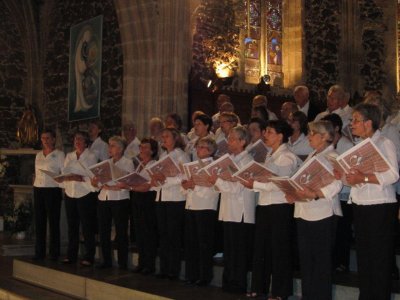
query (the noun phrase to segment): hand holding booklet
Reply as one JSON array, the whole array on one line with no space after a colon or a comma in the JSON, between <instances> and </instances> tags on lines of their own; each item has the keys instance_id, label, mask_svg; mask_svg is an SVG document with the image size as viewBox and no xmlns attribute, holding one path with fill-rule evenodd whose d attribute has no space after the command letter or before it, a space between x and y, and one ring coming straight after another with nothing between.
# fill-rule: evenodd
<instances>
[{"instance_id":1,"label":"hand holding booklet","mask_svg":"<svg viewBox=\"0 0 400 300\"><path fill-rule=\"evenodd\" d=\"M59 174L46 170L42 169L38 169L42 172L56 181L60 181L60 182L64 180L65 178L73 176L78 174L69 173L63 174Z\"/></svg>"},{"instance_id":2,"label":"hand holding booklet","mask_svg":"<svg viewBox=\"0 0 400 300\"><path fill-rule=\"evenodd\" d=\"M119 168L109 160L106 160L91 166L87 168L91 175L90 177L97 177L98 181L102 184L105 184L123 176L127 173Z\"/></svg>"},{"instance_id":3,"label":"hand holding booklet","mask_svg":"<svg viewBox=\"0 0 400 300\"><path fill-rule=\"evenodd\" d=\"M272 171L263 165L255 161L251 161L245 166L241 169L235 173L234 172L233 177L239 178L241 180L246 182L247 181L252 180L260 182L265 183L269 182L271 177L276 177L277 175Z\"/></svg>"},{"instance_id":4,"label":"hand holding booklet","mask_svg":"<svg viewBox=\"0 0 400 300\"><path fill-rule=\"evenodd\" d=\"M172 157L168 155L164 157L146 168L146 169L150 174L151 175L158 173L162 174L166 177L174 177L182 173L179 167L172 158Z\"/></svg>"},{"instance_id":5,"label":"hand holding booklet","mask_svg":"<svg viewBox=\"0 0 400 300\"><path fill-rule=\"evenodd\" d=\"M369 174L377 172L384 172L388 170L392 167L386 158L382 154L381 152L372 141L369 137L337 157L337 161L342 165L344 165L346 170L348 171L353 168L354 168L365 174Z\"/></svg>"},{"instance_id":6,"label":"hand holding booklet","mask_svg":"<svg viewBox=\"0 0 400 300\"><path fill-rule=\"evenodd\" d=\"M210 175L214 174L218 177L224 180L227 180L231 181L232 177L232 175L238 171L239 169L235 162L232 159L229 154L226 154L221 157L208 165L203 169Z\"/></svg>"},{"instance_id":7,"label":"hand holding booklet","mask_svg":"<svg viewBox=\"0 0 400 300\"><path fill-rule=\"evenodd\" d=\"M129 186L139 186L148 182L149 180L144 177L143 176L136 172L133 172L131 173L116 179L114 181L118 183L123 183Z\"/></svg>"},{"instance_id":8,"label":"hand holding booklet","mask_svg":"<svg viewBox=\"0 0 400 300\"><path fill-rule=\"evenodd\" d=\"M200 186L209 187L213 186L212 184L208 182L208 178L209 176L205 170L203 168L210 164L212 162L212 158L209 158L205 159L199 159L199 160L188 163L183 164L184 171L187 177L188 178L192 178L192 179L195 184L196 185Z\"/></svg>"},{"instance_id":9,"label":"hand holding booklet","mask_svg":"<svg viewBox=\"0 0 400 300\"><path fill-rule=\"evenodd\" d=\"M283 177L271 178L271 181L281 189L285 193L287 198L289 202L294 201L304 201L304 199L299 199L296 192L303 189L304 186L315 191L319 191L323 187L333 182L335 178L333 174L333 171L328 164L317 157L314 157L304 163L304 164L291 178Z\"/></svg>"}]
</instances>

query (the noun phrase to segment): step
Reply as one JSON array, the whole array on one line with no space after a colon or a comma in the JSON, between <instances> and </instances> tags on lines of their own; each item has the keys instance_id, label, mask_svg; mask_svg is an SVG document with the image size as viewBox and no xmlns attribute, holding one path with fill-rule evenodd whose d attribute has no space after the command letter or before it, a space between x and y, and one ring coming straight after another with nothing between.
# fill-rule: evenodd
<instances>
[{"instance_id":1,"label":"step","mask_svg":"<svg viewBox=\"0 0 400 300\"><path fill-rule=\"evenodd\" d=\"M93 268L82 268L76 265L64 265L57 262L46 261L38 263L25 259L14 259L13 272L14 278L67 295L83 299L189 299L193 300L200 299L205 299L209 300L218 299L245 299L244 295L238 298L238 296L225 293L219 288L222 276L222 271L223 267L216 265L214 268L214 280L211 287L203 288L185 286L182 281L171 281L163 279L158 279L153 276L145 276L116 268L104 270L97 270ZM340 300L353 300L358 299L358 290L356 286L349 286L349 283L355 285L355 275L351 273L349 274L335 279L337 283L332 287L333 299ZM301 291L301 280L295 277L293 281L294 287L294 296L290 297L290 300L300 299ZM392 300L400 300L400 294L392 294ZM345 282L343 284L339 283L340 279ZM398 281L397 284L396 290L399 290ZM183 271L180 275L182 279ZM135 256L131 259L135 260Z\"/></svg>"}]
</instances>

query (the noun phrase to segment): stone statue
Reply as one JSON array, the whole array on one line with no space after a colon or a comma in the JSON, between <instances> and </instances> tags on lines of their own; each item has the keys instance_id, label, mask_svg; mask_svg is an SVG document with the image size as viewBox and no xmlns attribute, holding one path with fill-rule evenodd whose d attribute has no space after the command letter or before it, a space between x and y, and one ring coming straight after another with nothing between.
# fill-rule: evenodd
<instances>
[{"instance_id":1,"label":"stone statue","mask_svg":"<svg viewBox=\"0 0 400 300\"><path fill-rule=\"evenodd\" d=\"M17 139L22 146L33 146L37 144L38 140L38 124L33 110L31 106L28 106L25 111L24 111L20 120L18 123L17 132Z\"/></svg>"}]
</instances>

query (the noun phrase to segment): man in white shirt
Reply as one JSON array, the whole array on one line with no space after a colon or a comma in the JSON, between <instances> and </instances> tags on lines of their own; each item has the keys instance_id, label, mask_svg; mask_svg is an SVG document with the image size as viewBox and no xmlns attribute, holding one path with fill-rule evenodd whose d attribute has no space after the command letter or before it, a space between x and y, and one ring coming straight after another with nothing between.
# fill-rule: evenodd
<instances>
[{"instance_id":1,"label":"man in white shirt","mask_svg":"<svg viewBox=\"0 0 400 300\"><path fill-rule=\"evenodd\" d=\"M124 152L124 156L130 159L134 158L135 157L139 154L139 150L140 140L136 137L137 132L135 124L132 123L134 122L129 122L123 126L123 135L125 138L127 142L127 146Z\"/></svg>"},{"instance_id":2,"label":"man in white shirt","mask_svg":"<svg viewBox=\"0 0 400 300\"><path fill-rule=\"evenodd\" d=\"M268 101L266 96L262 95L257 95L253 98L252 103L252 109L256 108L254 107L264 106L266 109L268 113L268 120L276 120L278 119L276 115L276 114L269 110L267 108Z\"/></svg>"},{"instance_id":3,"label":"man in white shirt","mask_svg":"<svg viewBox=\"0 0 400 300\"><path fill-rule=\"evenodd\" d=\"M348 95L343 88L339 85L332 85L328 91L327 98L327 107L326 111L320 113L316 116L315 121L319 121L327 115L333 113L337 114L341 117L343 124L343 128L349 124L351 116L348 115L347 111L344 111L342 107L346 107L348 102Z\"/></svg>"},{"instance_id":4,"label":"man in white shirt","mask_svg":"<svg viewBox=\"0 0 400 300\"><path fill-rule=\"evenodd\" d=\"M298 107L297 107L296 103L287 101L282 104L280 114L281 119L287 122L288 122L289 118L290 115L295 112L298 111Z\"/></svg>"}]
</instances>

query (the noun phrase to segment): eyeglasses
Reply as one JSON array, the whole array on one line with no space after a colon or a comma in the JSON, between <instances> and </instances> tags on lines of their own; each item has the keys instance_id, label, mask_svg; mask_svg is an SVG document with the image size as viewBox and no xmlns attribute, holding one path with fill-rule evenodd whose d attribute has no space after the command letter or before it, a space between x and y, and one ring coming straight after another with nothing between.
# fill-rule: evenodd
<instances>
[{"instance_id":1,"label":"eyeglasses","mask_svg":"<svg viewBox=\"0 0 400 300\"><path fill-rule=\"evenodd\" d=\"M309 130L308 133L308 135L313 136L317 134L322 134L320 133L315 131Z\"/></svg>"},{"instance_id":2,"label":"eyeglasses","mask_svg":"<svg viewBox=\"0 0 400 300\"><path fill-rule=\"evenodd\" d=\"M351 120L350 118L350 123L358 123L368 121L363 119L362 120L352 119Z\"/></svg>"}]
</instances>

